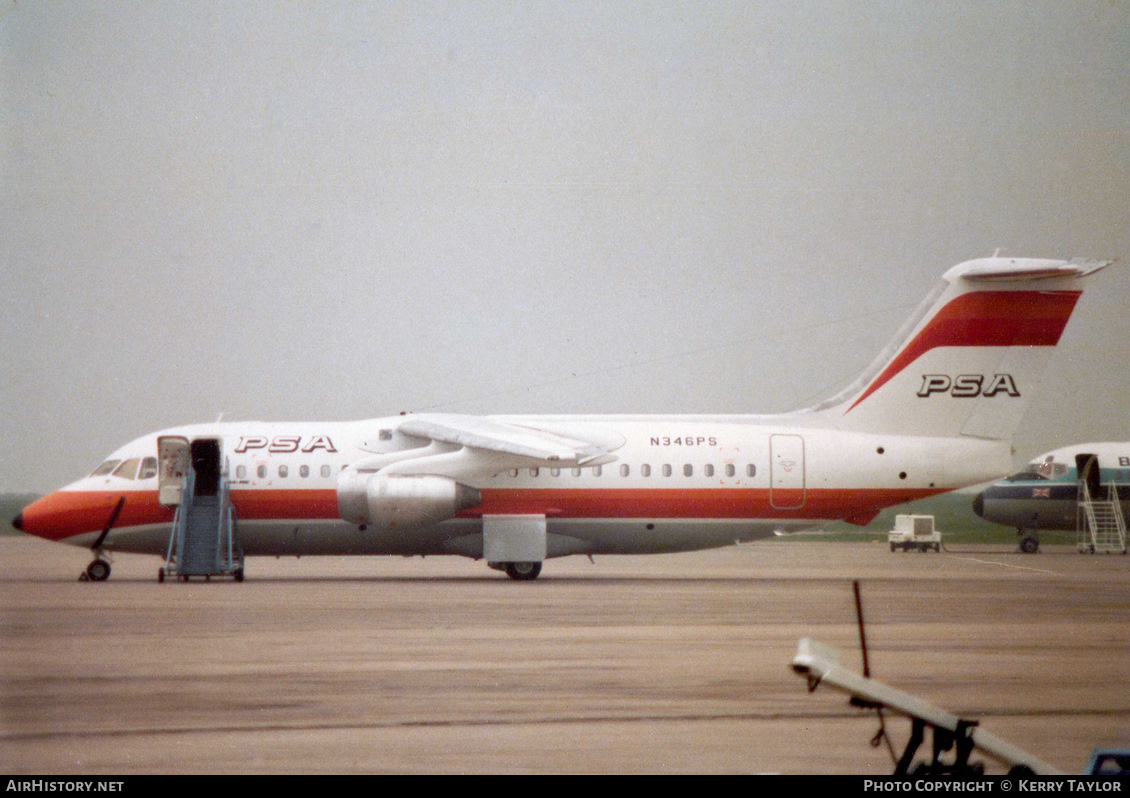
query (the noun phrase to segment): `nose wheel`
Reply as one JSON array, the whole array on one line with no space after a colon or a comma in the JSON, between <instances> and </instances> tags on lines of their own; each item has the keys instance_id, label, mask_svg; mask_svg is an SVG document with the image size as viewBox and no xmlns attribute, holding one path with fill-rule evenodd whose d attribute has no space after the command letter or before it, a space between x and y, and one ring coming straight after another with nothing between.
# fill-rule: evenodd
<instances>
[{"instance_id":1,"label":"nose wheel","mask_svg":"<svg viewBox=\"0 0 1130 798\"><path fill-rule=\"evenodd\" d=\"M111 567L109 563L101 558L97 558L91 562L83 573L79 577L80 581L91 581L100 582L108 579L111 572Z\"/></svg>"}]
</instances>

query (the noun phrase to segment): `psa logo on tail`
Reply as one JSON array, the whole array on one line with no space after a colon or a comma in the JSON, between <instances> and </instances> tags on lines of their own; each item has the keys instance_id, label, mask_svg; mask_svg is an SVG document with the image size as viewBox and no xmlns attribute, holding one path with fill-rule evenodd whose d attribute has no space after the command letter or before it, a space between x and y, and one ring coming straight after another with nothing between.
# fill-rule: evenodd
<instances>
[{"instance_id":1,"label":"psa logo on tail","mask_svg":"<svg viewBox=\"0 0 1130 798\"><path fill-rule=\"evenodd\" d=\"M917 392L917 397L926 398L936 393L946 393L956 398L992 397L1002 393L1010 397L1021 397L1013 376L1009 374L995 374L990 378L980 374L964 374L953 378L943 374L923 374L921 386Z\"/></svg>"}]
</instances>

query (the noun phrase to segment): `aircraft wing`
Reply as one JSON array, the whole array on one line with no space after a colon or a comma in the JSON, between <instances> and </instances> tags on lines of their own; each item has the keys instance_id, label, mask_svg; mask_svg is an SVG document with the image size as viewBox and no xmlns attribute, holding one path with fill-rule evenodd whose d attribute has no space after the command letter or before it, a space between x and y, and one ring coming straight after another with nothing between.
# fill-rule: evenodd
<instances>
[{"instance_id":1,"label":"aircraft wing","mask_svg":"<svg viewBox=\"0 0 1130 798\"><path fill-rule=\"evenodd\" d=\"M397 433L429 443L419 447L376 453L350 466L347 472L368 473L380 472L388 476L437 475L459 480L487 477L509 470L527 468L570 468L593 467L617 460L611 451L624 443L623 439L598 428L567 434L561 431L537 428L502 419L451 414L421 414L407 417L397 425Z\"/></svg>"},{"instance_id":2,"label":"aircraft wing","mask_svg":"<svg viewBox=\"0 0 1130 798\"><path fill-rule=\"evenodd\" d=\"M805 637L799 641L798 651L792 663L793 671L809 680L810 690L821 684L827 684L870 706L880 706L920 720L930 726L957 732L960 718L915 696L896 689L841 667L837 651ZM975 727L970 734L974 745L985 753L1011 766L1025 765L1038 775L1059 775L1061 771L979 727Z\"/></svg>"},{"instance_id":3,"label":"aircraft wing","mask_svg":"<svg viewBox=\"0 0 1130 798\"><path fill-rule=\"evenodd\" d=\"M605 449L591 442L569 437L556 433L483 417L448 414L427 414L410 417L399 425L399 430L408 435L471 448L543 462L545 466L564 467L578 467L595 465L617 459Z\"/></svg>"}]
</instances>

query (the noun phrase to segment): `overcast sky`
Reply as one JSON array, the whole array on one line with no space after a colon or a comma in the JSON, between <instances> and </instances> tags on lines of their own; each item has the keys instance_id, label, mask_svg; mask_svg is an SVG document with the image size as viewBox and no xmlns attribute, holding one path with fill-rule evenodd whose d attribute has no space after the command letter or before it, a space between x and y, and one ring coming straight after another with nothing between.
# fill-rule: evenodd
<instances>
[{"instance_id":1,"label":"overcast sky","mask_svg":"<svg viewBox=\"0 0 1130 798\"><path fill-rule=\"evenodd\" d=\"M1016 442L1020 458L1084 439L1130 439L1130 10L1126 2L662 2L39 2L0 4L0 303L0 489L45 491L82 476L119 444L165 426L216 419L354 419L412 410L479 413L666 412L774 412L812 404L867 365L945 268L996 250L1015 256L1123 258L1096 278L1064 337L1045 397L1032 407Z\"/></svg>"}]
</instances>

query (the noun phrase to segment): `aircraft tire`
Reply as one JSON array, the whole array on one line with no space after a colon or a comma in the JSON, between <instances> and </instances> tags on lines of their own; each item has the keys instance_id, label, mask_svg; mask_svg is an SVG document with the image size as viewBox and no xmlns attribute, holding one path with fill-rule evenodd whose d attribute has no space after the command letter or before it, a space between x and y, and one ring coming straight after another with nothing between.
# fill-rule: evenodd
<instances>
[{"instance_id":1,"label":"aircraft tire","mask_svg":"<svg viewBox=\"0 0 1130 798\"><path fill-rule=\"evenodd\" d=\"M243 568L238 568L233 571L233 576L235 581L242 583L244 580L244 572Z\"/></svg>"},{"instance_id":2,"label":"aircraft tire","mask_svg":"<svg viewBox=\"0 0 1130 798\"><path fill-rule=\"evenodd\" d=\"M90 580L98 582L107 580L111 572L111 566L104 560L100 559L96 559L87 566L86 573Z\"/></svg>"},{"instance_id":3,"label":"aircraft tire","mask_svg":"<svg viewBox=\"0 0 1130 798\"><path fill-rule=\"evenodd\" d=\"M893 553L897 551L897 544L892 542L891 544L890 542L890 551Z\"/></svg>"},{"instance_id":4,"label":"aircraft tire","mask_svg":"<svg viewBox=\"0 0 1130 798\"><path fill-rule=\"evenodd\" d=\"M1029 535L1023 538L1020 543L1020 550L1025 553L1030 554L1038 553L1039 547L1039 541L1035 536Z\"/></svg>"},{"instance_id":5,"label":"aircraft tire","mask_svg":"<svg viewBox=\"0 0 1130 798\"><path fill-rule=\"evenodd\" d=\"M536 579L540 574L542 566L541 562L508 562L505 566L506 573L511 579L519 581L531 581Z\"/></svg>"}]
</instances>

